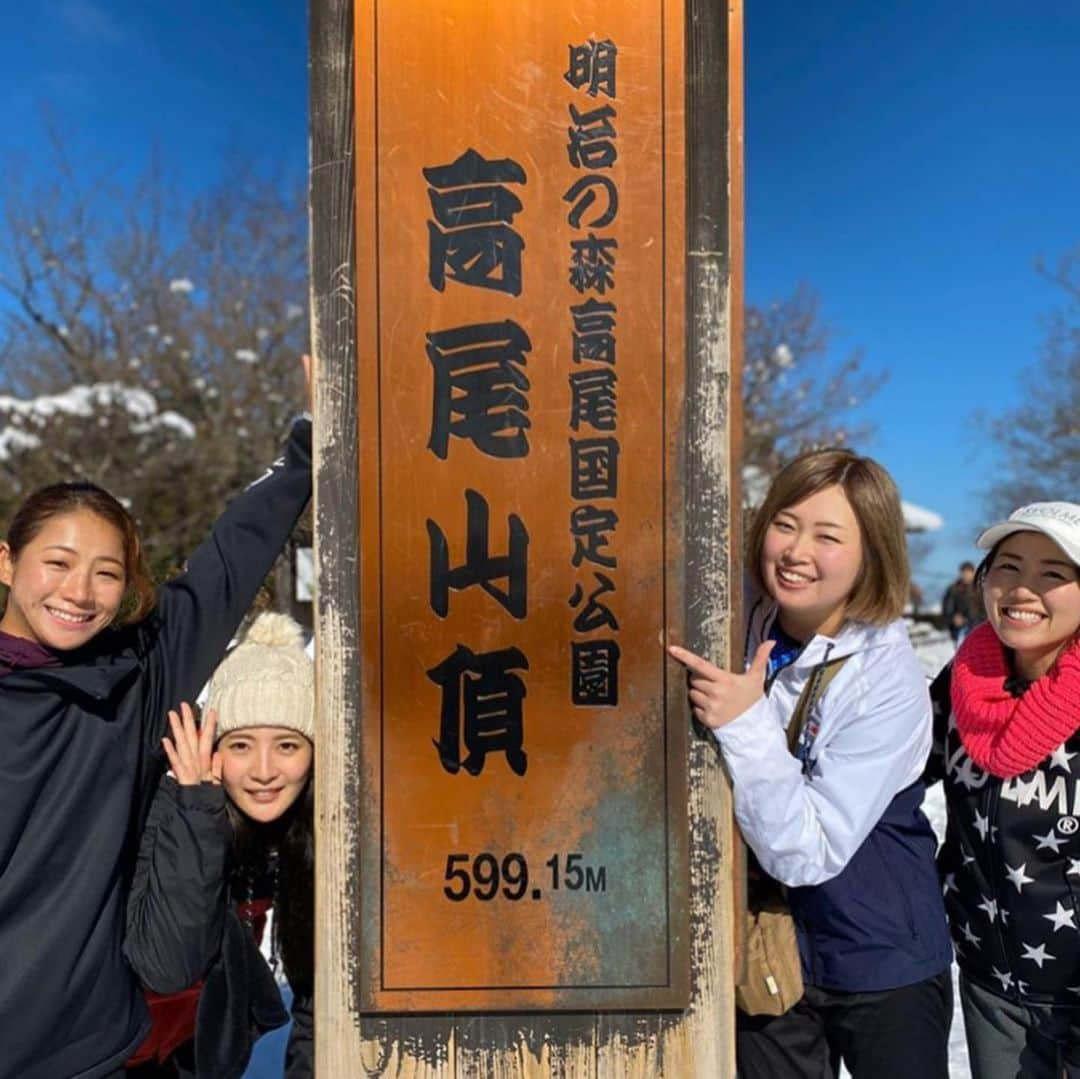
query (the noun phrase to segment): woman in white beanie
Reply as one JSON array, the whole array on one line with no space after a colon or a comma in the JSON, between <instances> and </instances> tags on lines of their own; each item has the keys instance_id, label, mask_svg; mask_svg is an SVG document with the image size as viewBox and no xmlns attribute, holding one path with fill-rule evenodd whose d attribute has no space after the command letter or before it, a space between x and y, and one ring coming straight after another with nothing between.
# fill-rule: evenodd
<instances>
[{"instance_id":1,"label":"woman in white beanie","mask_svg":"<svg viewBox=\"0 0 1080 1079\"><path fill-rule=\"evenodd\" d=\"M976 574L988 620L970 633L931 689L935 710L935 747L931 761L945 786L949 826L939 862L960 972L960 992L973 1079L1057 1079L1080 1076L1080 744L1080 503L1043 502L1026 505L980 534L976 544L988 552Z\"/></svg>"},{"instance_id":2,"label":"woman in white beanie","mask_svg":"<svg viewBox=\"0 0 1080 1079\"><path fill-rule=\"evenodd\" d=\"M198 730L189 705L169 714L174 738L164 740L172 771L162 781L142 839L129 905L125 953L149 993L154 1029L128 1067L133 1078L229 1079L243 1075L256 1037L288 1021L275 980L258 947L268 910L273 912L272 955L279 955L293 994L293 1024L285 1070L290 1079L312 1075L313 915L313 791L314 679L300 627L284 614L261 613L212 677L205 722Z\"/></svg>"}]
</instances>

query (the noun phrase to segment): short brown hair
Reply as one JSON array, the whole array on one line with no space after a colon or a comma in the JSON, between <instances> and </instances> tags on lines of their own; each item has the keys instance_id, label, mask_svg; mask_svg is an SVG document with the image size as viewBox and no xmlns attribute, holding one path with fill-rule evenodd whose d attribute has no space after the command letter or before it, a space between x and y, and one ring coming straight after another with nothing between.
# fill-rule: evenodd
<instances>
[{"instance_id":1,"label":"short brown hair","mask_svg":"<svg viewBox=\"0 0 1080 1079\"><path fill-rule=\"evenodd\" d=\"M93 483L81 481L50 485L37 489L26 498L14 515L6 537L13 562L51 518L83 510L93 513L114 527L121 536L124 553L126 586L125 593L115 624L135 622L146 616L154 607L156 596L146 563L138 526L129 511L110 493Z\"/></svg>"},{"instance_id":2,"label":"short brown hair","mask_svg":"<svg viewBox=\"0 0 1080 1079\"><path fill-rule=\"evenodd\" d=\"M833 485L842 488L859 524L863 550L863 566L845 609L845 618L881 626L900 616L908 598L910 574L899 493L889 473L878 462L845 449L824 449L805 453L789 462L774 479L749 531L747 558L754 582L765 592L761 571L761 560L766 530L779 512Z\"/></svg>"}]
</instances>

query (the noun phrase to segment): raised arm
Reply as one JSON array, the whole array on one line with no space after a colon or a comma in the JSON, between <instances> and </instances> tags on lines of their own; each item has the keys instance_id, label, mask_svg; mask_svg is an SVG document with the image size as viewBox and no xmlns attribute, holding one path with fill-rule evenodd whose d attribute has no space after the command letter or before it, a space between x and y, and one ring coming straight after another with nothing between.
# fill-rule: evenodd
<instances>
[{"instance_id":1,"label":"raised arm","mask_svg":"<svg viewBox=\"0 0 1080 1079\"><path fill-rule=\"evenodd\" d=\"M195 700L221 658L309 500L311 492L311 421L302 417L294 422L282 456L258 479L232 501L217 520L209 537L193 553L184 572L162 587L158 608L147 631L150 635L148 650L153 689L147 703L147 722L151 724L149 741L152 746L165 733L163 716L177 700Z\"/></svg>"}]
</instances>

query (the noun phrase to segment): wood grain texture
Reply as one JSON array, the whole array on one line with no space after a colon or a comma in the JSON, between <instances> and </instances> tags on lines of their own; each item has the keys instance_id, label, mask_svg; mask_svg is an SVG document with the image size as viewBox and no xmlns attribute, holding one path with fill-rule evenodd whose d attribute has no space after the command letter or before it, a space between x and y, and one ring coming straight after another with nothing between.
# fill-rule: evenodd
<instances>
[{"instance_id":1,"label":"wood grain texture","mask_svg":"<svg viewBox=\"0 0 1080 1079\"><path fill-rule=\"evenodd\" d=\"M740 0L728 9L728 107L729 155L728 244L730 255L730 324L728 369L730 373L728 400L737 404L730 409L728 421L729 443L728 460L741 463L743 453L743 372L745 353L745 163L744 150L745 122L744 99L743 12ZM747 895L747 848L740 834L735 829L731 863L734 926L738 927L734 937L733 980L737 986L745 977L745 918ZM741 578L744 529L741 469L733 466L730 476L730 534L736 555L732 560L733 581ZM737 587L730 594L730 626L738 628L744 626L743 591ZM742 632L734 632L729 639L728 659L731 665L743 663Z\"/></svg>"},{"instance_id":2,"label":"wood grain texture","mask_svg":"<svg viewBox=\"0 0 1080 1079\"><path fill-rule=\"evenodd\" d=\"M461 1016L457 1022L457 1073L458 1079L582 1079L590 1079L596 1072L596 1016L591 1014L532 1014L512 1016Z\"/></svg>"},{"instance_id":3,"label":"wood grain texture","mask_svg":"<svg viewBox=\"0 0 1080 1079\"><path fill-rule=\"evenodd\" d=\"M316 805L317 832L316 907L316 1073L325 1076L352 1075L360 1036L349 1007L354 995L355 959L352 948L357 916L355 817L344 808L356 804L357 730L341 718L355 715L358 687L355 567L357 551L356 490L355 321L353 278L354 195L351 0L313 0L310 15L310 91L311 113L309 202L311 219L311 335L315 369L315 523L317 672Z\"/></svg>"},{"instance_id":4,"label":"wood grain texture","mask_svg":"<svg viewBox=\"0 0 1080 1079\"><path fill-rule=\"evenodd\" d=\"M690 756L690 797L693 999L686 1014L455 1016L360 1018L355 1007L359 880L356 809L360 804L357 723L360 676L357 597L357 477L356 324L353 245L355 210L352 0L311 0L311 101L312 339L316 365L316 564L318 569L317 954L316 1000L317 1074L324 1079L364 1076L451 1077L712 1077L733 1075L734 845L729 788L712 739L695 739ZM742 644L730 634L741 586L736 508L737 410L742 254L741 1L687 0L688 282L686 475L689 492L686 574L688 646L709 655L732 658ZM717 137L731 125L731 140Z\"/></svg>"},{"instance_id":5,"label":"wood grain texture","mask_svg":"<svg viewBox=\"0 0 1080 1079\"><path fill-rule=\"evenodd\" d=\"M312 343L316 364L316 525L318 684L316 955L316 1070L320 1077L371 1076L445 1077L453 1074L453 1034L451 1021L420 1018L361 1019L357 1009L359 910L359 823L356 813L362 802L358 723L361 671L358 630L358 428L356 346L356 320L370 314L354 309L356 208L353 17L353 0L312 0L310 24L311 163L310 170Z\"/></svg>"}]
</instances>

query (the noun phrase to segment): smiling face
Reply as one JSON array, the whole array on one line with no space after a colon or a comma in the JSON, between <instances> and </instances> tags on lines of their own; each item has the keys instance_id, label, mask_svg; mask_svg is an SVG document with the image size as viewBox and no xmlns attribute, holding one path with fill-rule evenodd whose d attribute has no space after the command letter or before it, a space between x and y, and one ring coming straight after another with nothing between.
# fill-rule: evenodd
<instances>
[{"instance_id":1,"label":"smiling face","mask_svg":"<svg viewBox=\"0 0 1080 1079\"><path fill-rule=\"evenodd\" d=\"M268 823L281 817L294 803L302 792L312 766L313 744L304 736L292 730L274 727L248 727L229 732L220 739L216 750L222 782L230 799L246 816L259 823Z\"/></svg>"},{"instance_id":2,"label":"smiling face","mask_svg":"<svg viewBox=\"0 0 1080 1079\"><path fill-rule=\"evenodd\" d=\"M843 623L847 605L863 564L863 547L859 525L849 501L839 485L833 485L777 512L769 523L762 543L761 576L767 590L779 606L781 626L796 639L806 641L816 633L834 635Z\"/></svg>"},{"instance_id":3,"label":"smiling face","mask_svg":"<svg viewBox=\"0 0 1080 1079\"><path fill-rule=\"evenodd\" d=\"M1076 566L1053 540L1040 532L1018 531L1008 536L999 543L983 582L983 600L989 621L1003 644L1013 650L1018 673L1028 680L1036 680L1048 671L1062 650L1080 632L1080 575Z\"/></svg>"},{"instance_id":4,"label":"smiling face","mask_svg":"<svg viewBox=\"0 0 1080 1079\"><path fill-rule=\"evenodd\" d=\"M115 619L123 600L126 586L123 536L107 520L85 509L50 517L15 557L7 543L0 543L0 581L9 587L8 603L0 623L0 630L60 651L72 650L86 643Z\"/></svg>"}]
</instances>

